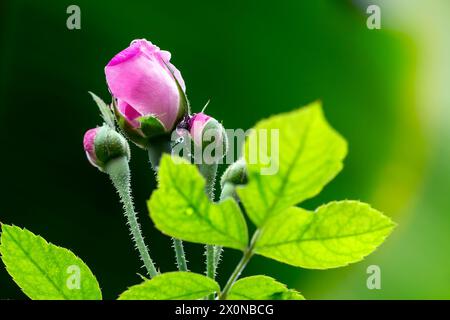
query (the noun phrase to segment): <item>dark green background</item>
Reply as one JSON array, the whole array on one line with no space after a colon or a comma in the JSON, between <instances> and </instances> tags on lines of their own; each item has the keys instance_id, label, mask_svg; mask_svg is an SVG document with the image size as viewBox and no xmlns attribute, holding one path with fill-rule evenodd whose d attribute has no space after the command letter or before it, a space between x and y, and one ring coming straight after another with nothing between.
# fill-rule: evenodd
<instances>
[{"instance_id":1,"label":"dark green background","mask_svg":"<svg viewBox=\"0 0 450 320\"><path fill-rule=\"evenodd\" d=\"M0 5L0 126L1 166L0 221L25 227L58 245L71 249L88 264L98 279L105 298L114 300L126 287L141 282L136 273L144 272L132 247L117 196L106 176L89 165L81 148L84 131L101 123L98 112L87 91L92 91L109 100L103 69L110 58L136 38L146 38L162 48L172 52L172 61L182 72L194 111L199 111L207 100L212 99L207 111L229 128L248 128L261 118L298 107L318 99L322 99L327 119L348 140L350 148L344 171L319 196L304 205L309 208L334 199L355 199L370 202L400 223L397 233L401 234L403 218L409 215L404 205L410 201L421 182L426 153L413 97L416 53L416 44L405 35L387 30L367 30L365 10L349 1L113 1L3 1ZM336 298L390 298L403 297L395 276L388 263L395 254L390 247L401 242L400 236L392 236L369 261L361 262L359 266L327 271L305 271L257 257L251 262L244 274L266 273L301 291L308 298L324 298L334 287ZM162 271L176 270L170 240L154 229L145 205L156 183L143 150L132 148L132 161L134 196L144 232L154 258ZM379 264L388 275L382 291L368 291L365 285L365 269L370 263ZM1 266L0 271L0 298L26 298ZM187 245L188 257L192 271L203 272L203 248L199 245ZM226 250L218 279L223 282L239 259L239 252ZM81 30L68 30L66 9L71 3L81 7ZM435 297L449 296L448 288L436 292ZM384 250L393 253L387 257L378 255ZM358 284L349 287L350 278Z\"/></svg>"}]
</instances>

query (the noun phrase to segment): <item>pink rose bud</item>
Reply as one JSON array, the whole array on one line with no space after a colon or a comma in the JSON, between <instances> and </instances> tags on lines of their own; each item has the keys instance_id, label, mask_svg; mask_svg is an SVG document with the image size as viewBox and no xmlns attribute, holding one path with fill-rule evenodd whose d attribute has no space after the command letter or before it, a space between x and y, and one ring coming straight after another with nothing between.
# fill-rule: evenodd
<instances>
[{"instance_id":1,"label":"pink rose bud","mask_svg":"<svg viewBox=\"0 0 450 320\"><path fill-rule=\"evenodd\" d=\"M214 120L214 119L207 115L202 113L197 113L199 114L195 114L189 119L189 123L188 125L190 134L193 140L196 145L202 145L203 143L203 133L207 123L210 120Z\"/></svg>"},{"instance_id":2,"label":"pink rose bud","mask_svg":"<svg viewBox=\"0 0 450 320\"><path fill-rule=\"evenodd\" d=\"M86 155L90 163L94 166L98 167L96 163L97 159L94 148L95 138L99 128L95 128L87 131L84 136L83 143L84 149L86 153Z\"/></svg>"},{"instance_id":3,"label":"pink rose bud","mask_svg":"<svg viewBox=\"0 0 450 320\"><path fill-rule=\"evenodd\" d=\"M128 129L142 129L134 133L145 138L170 132L174 129L179 120L187 113L187 103L185 97L185 84L180 72L170 63L171 53L161 49L144 39L133 41L130 46L115 56L105 67L106 78L110 91L117 100L116 111L121 128L126 125Z\"/></svg>"},{"instance_id":4,"label":"pink rose bud","mask_svg":"<svg viewBox=\"0 0 450 320\"><path fill-rule=\"evenodd\" d=\"M122 157L130 158L129 145L124 137L113 129L106 125L98 128L88 130L84 135L83 144L86 155L91 164L103 171L110 160Z\"/></svg>"},{"instance_id":5,"label":"pink rose bud","mask_svg":"<svg viewBox=\"0 0 450 320\"><path fill-rule=\"evenodd\" d=\"M226 154L228 147L228 142L225 130L221 124L215 119L203 113L199 113L193 115L188 121L188 129L191 137L195 145L205 147L213 143L218 147L221 147L222 153L224 155Z\"/></svg>"}]
</instances>

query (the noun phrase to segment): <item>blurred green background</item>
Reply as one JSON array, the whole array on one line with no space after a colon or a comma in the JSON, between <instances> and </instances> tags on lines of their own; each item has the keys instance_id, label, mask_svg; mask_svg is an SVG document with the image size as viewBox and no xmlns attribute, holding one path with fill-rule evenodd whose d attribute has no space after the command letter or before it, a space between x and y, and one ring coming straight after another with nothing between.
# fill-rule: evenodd
<instances>
[{"instance_id":1,"label":"blurred green background","mask_svg":"<svg viewBox=\"0 0 450 320\"><path fill-rule=\"evenodd\" d=\"M349 142L349 152L343 172L317 197L303 204L309 209L334 199L356 199L369 202L400 224L391 237L372 255L360 263L339 269L320 271L298 269L259 257L253 259L244 274L266 273L299 290L309 299L450 299L450 199L450 32L450 3L445 0L403 0L369 1L380 5L382 12L382 30L369 30L366 26L366 1L321 0L309 1L125 1L40 1L10 0L0 2L0 123L1 167L0 221L25 227L58 245L71 249L85 261L97 276L105 298L114 299L126 288L141 281L137 273L144 273L132 246L116 194L106 176L89 165L82 149L82 137L85 130L100 124L99 112L86 91L90 90L109 100L103 69L110 58L136 38L146 38L172 54L172 62L182 71L194 111L199 111L207 100L212 99L208 112L225 123L226 128L248 128L261 118L292 109L318 99L322 99L327 119ZM134 194L143 229L157 264L163 271L176 270L170 240L155 230L147 212L146 202L155 186L155 180L143 151L133 147L132 165ZM0 265L0 299L26 299ZM218 279L223 283L240 258L238 251L226 250ZM203 246L188 244L187 249L192 271L203 272ZM381 266L382 290L367 290L367 267L373 264ZM66 9L71 3L81 7L81 30L68 30Z\"/></svg>"}]
</instances>

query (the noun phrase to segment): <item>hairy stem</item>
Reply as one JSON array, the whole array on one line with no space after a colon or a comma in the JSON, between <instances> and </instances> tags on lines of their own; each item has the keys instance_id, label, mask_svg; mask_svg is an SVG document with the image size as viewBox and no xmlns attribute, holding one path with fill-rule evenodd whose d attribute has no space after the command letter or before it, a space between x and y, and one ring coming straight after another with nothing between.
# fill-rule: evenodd
<instances>
[{"instance_id":1,"label":"hairy stem","mask_svg":"<svg viewBox=\"0 0 450 320\"><path fill-rule=\"evenodd\" d=\"M215 246L213 245L206 245L205 248L206 248L205 252L206 258L206 273L207 277L212 278L210 279L215 279L215 270L214 266L215 260Z\"/></svg>"},{"instance_id":2,"label":"hairy stem","mask_svg":"<svg viewBox=\"0 0 450 320\"><path fill-rule=\"evenodd\" d=\"M256 230L253 236L249 246L244 252L243 256L240 261L231 275L224 288L219 296L219 300L224 300L226 299L229 292L233 285L238 279L250 260L253 255L253 253L254 247L259 237L259 230Z\"/></svg>"},{"instance_id":3,"label":"hairy stem","mask_svg":"<svg viewBox=\"0 0 450 320\"><path fill-rule=\"evenodd\" d=\"M214 201L214 190L215 184L218 165L217 163L212 163L214 164L199 164L198 167L200 172L205 179L206 180L205 191L208 196L210 200Z\"/></svg>"},{"instance_id":4,"label":"hairy stem","mask_svg":"<svg viewBox=\"0 0 450 320\"><path fill-rule=\"evenodd\" d=\"M162 139L154 139L150 142L151 146L147 148L148 152L149 160L153 170L157 174L161 157L165 153L171 154L170 140ZM175 253L176 259L177 267L179 271L188 271L187 260L185 255L183 243L180 239L173 238L173 245Z\"/></svg>"},{"instance_id":5,"label":"hairy stem","mask_svg":"<svg viewBox=\"0 0 450 320\"><path fill-rule=\"evenodd\" d=\"M182 240L174 238L172 238L175 251L176 257L177 266L179 271L188 271L187 262L185 255L183 244Z\"/></svg>"},{"instance_id":6,"label":"hairy stem","mask_svg":"<svg viewBox=\"0 0 450 320\"><path fill-rule=\"evenodd\" d=\"M217 274L217 272L218 266L221 260L221 256L223 251L223 247L218 245L215 245L214 248L214 269Z\"/></svg>"},{"instance_id":7,"label":"hairy stem","mask_svg":"<svg viewBox=\"0 0 450 320\"><path fill-rule=\"evenodd\" d=\"M216 162L212 164L200 164L198 165L200 173L202 174L206 181L205 187L205 191L209 198L214 202L214 188L215 184L218 165ZM216 253L217 251L214 245L205 245L206 267L206 276L212 279L215 279L216 271ZM214 300L214 295L211 295L207 298L210 300Z\"/></svg>"},{"instance_id":8,"label":"hairy stem","mask_svg":"<svg viewBox=\"0 0 450 320\"><path fill-rule=\"evenodd\" d=\"M220 201L222 201L230 197L234 194L235 186L229 183L226 183L223 187L221 191L220 197ZM215 272L217 271L219 263L220 263L221 257L223 251L223 247L218 245L214 246L214 248L215 253L214 254L214 268Z\"/></svg>"},{"instance_id":9,"label":"hairy stem","mask_svg":"<svg viewBox=\"0 0 450 320\"><path fill-rule=\"evenodd\" d=\"M136 247L139 251L140 257L143 262L149 276L153 277L159 274L150 256L148 249L145 244L140 228L134 206L131 194L130 177L130 173L128 161L124 156L110 161L106 167L106 170L119 194L122 203L124 207L125 213L132 238Z\"/></svg>"},{"instance_id":10,"label":"hairy stem","mask_svg":"<svg viewBox=\"0 0 450 320\"><path fill-rule=\"evenodd\" d=\"M160 161L163 154L164 153L172 154L171 153L170 140L169 140L164 137L162 137L158 139L153 139L150 141L150 145L147 149L150 163L155 173L159 172L158 171Z\"/></svg>"}]
</instances>

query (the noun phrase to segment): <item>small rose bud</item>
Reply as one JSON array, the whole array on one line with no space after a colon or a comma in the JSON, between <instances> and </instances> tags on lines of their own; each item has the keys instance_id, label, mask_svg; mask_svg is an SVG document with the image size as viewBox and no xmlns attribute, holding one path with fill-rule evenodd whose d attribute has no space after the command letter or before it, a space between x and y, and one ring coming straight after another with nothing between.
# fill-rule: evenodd
<instances>
[{"instance_id":1,"label":"small rose bud","mask_svg":"<svg viewBox=\"0 0 450 320\"><path fill-rule=\"evenodd\" d=\"M101 127L89 130L85 133L83 141L84 149L88 159L91 164L103 171L110 160L122 157L130 158L130 152L128 143L124 137L113 129L106 125Z\"/></svg>"},{"instance_id":2,"label":"small rose bud","mask_svg":"<svg viewBox=\"0 0 450 320\"><path fill-rule=\"evenodd\" d=\"M215 120L214 119L207 115L203 113L197 113L199 114L194 114L189 120L188 128L192 138L195 144L199 145L203 145L203 136L204 130L208 121L213 120Z\"/></svg>"},{"instance_id":3,"label":"small rose bud","mask_svg":"<svg viewBox=\"0 0 450 320\"><path fill-rule=\"evenodd\" d=\"M185 84L180 72L170 63L171 52L161 50L150 42L144 39L133 41L130 46L118 54L109 62L105 68L106 79L110 90L116 100L115 110L116 116L121 127L137 145L145 147L145 139L171 132L187 112L187 103L185 97Z\"/></svg>"},{"instance_id":4,"label":"small rose bud","mask_svg":"<svg viewBox=\"0 0 450 320\"><path fill-rule=\"evenodd\" d=\"M226 198L233 197L238 201L240 201L236 193L236 187L240 185L244 185L248 183L248 175L245 161L242 158L228 167L222 176L221 181L221 186L222 190L221 195L221 200L225 200Z\"/></svg>"},{"instance_id":5,"label":"small rose bud","mask_svg":"<svg viewBox=\"0 0 450 320\"><path fill-rule=\"evenodd\" d=\"M83 143L84 149L86 153L86 155L90 163L94 166L98 167L97 163L97 159L94 148L95 148L94 143L95 145L95 138L99 128L95 128L87 131L84 136Z\"/></svg>"},{"instance_id":6,"label":"small rose bud","mask_svg":"<svg viewBox=\"0 0 450 320\"><path fill-rule=\"evenodd\" d=\"M213 143L215 147L220 148L224 156L228 149L228 141L226 133L224 127L215 119L203 113L199 113L191 116L188 126L190 135L195 145L200 146L204 148Z\"/></svg>"},{"instance_id":7,"label":"small rose bud","mask_svg":"<svg viewBox=\"0 0 450 320\"><path fill-rule=\"evenodd\" d=\"M221 181L222 188L223 187L225 183L230 183L234 185L244 185L248 183L248 178L246 165L245 160L241 159L239 159L228 167L222 176Z\"/></svg>"}]
</instances>

